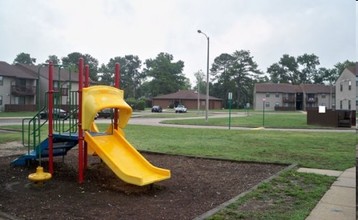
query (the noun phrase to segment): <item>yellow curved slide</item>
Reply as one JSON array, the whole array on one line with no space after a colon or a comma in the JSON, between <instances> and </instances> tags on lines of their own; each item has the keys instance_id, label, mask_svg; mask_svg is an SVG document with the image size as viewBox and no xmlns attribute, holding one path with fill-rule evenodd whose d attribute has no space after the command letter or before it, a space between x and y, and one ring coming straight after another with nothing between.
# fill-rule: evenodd
<instances>
[{"instance_id":1,"label":"yellow curved slide","mask_svg":"<svg viewBox=\"0 0 358 220\"><path fill-rule=\"evenodd\" d=\"M89 145L96 153L110 168L119 178L128 183L140 186L147 185L156 182L171 178L170 177L170 171L166 169L159 168L154 166L143 157L123 136L119 131L115 130L114 129L113 134L108 135L104 135L92 136L90 132L85 132L85 140Z\"/></svg>"},{"instance_id":2,"label":"yellow curved slide","mask_svg":"<svg viewBox=\"0 0 358 220\"><path fill-rule=\"evenodd\" d=\"M125 182L141 186L164 180L170 178L170 170L159 168L154 166L143 157L125 138L122 130L127 124L132 112L132 108L123 100L123 90L108 86L94 86L83 89L82 112L82 129L86 130L84 140L87 142L90 152L94 151L109 167L117 176ZM98 130L93 123L95 114L105 108L115 108L119 110L118 126L119 126L118 130L114 130L112 125L110 126L111 134L101 134L88 131L98 131Z\"/></svg>"},{"instance_id":3,"label":"yellow curved slide","mask_svg":"<svg viewBox=\"0 0 358 220\"><path fill-rule=\"evenodd\" d=\"M118 89L114 87L101 85L99 86L94 86L83 88L82 107L82 129L89 130L94 119L96 114L101 110L107 108L115 108L119 109L118 127L124 128L127 124L130 117L132 113L132 109L124 100L124 94L123 90Z\"/></svg>"}]
</instances>

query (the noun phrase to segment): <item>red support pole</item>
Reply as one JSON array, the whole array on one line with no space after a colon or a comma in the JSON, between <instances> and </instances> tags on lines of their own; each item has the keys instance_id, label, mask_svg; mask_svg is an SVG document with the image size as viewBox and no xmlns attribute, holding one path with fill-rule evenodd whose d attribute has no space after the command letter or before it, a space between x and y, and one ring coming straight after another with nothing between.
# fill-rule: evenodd
<instances>
[{"instance_id":1,"label":"red support pole","mask_svg":"<svg viewBox=\"0 0 358 220\"><path fill-rule=\"evenodd\" d=\"M115 65L115 85L113 85L117 88L120 88L120 65L121 64L117 63Z\"/></svg>"},{"instance_id":2,"label":"red support pole","mask_svg":"<svg viewBox=\"0 0 358 220\"><path fill-rule=\"evenodd\" d=\"M84 138L82 126L82 99L83 79L83 67L84 63L83 58L79 58L79 82L78 93L79 99L78 97L79 103L78 122L78 168L79 172L78 181L80 184L83 183L84 177L84 157L83 147L84 143Z\"/></svg>"},{"instance_id":3,"label":"red support pole","mask_svg":"<svg viewBox=\"0 0 358 220\"><path fill-rule=\"evenodd\" d=\"M53 86L53 64L51 60L49 63L49 84L48 103L48 139L49 147L48 145L49 151L49 172L53 175L54 172L53 167L53 95L54 91Z\"/></svg>"},{"instance_id":4,"label":"red support pole","mask_svg":"<svg viewBox=\"0 0 358 220\"><path fill-rule=\"evenodd\" d=\"M85 81L84 79L85 84L84 87L88 87L89 85L89 66L87 63L85 66Z\"/></svg>"},{"instance_id":5,"label":"red support pole","mask_svg":"<svg viewBox=\"0 0 358 220\"><path fill-rule=\"evenodd\" d=\"M114 87L119 88L120 88L120 65L121 64L117 63L115 65L115 78ZM114 129L117 130L118 130L118 121L119 113L117 107L114 111Z\"/></svg>"},{"instance_id":6,"label":"red support pole","mask_svg":"<svg viewBox=\"0 0 358 220\"><path fill-rule=\"evenodd\" d=\"M87 144L88 143L84 142L84 154L83 152L84 160L83 162L84 164L83 166L85 170L87 168L88 156L87 152L88 152ZM87 63L85 66L85 78L84 83L85 81L85 87L88 87L89 85L89 66Z\"/></svg>"}]
</instances>

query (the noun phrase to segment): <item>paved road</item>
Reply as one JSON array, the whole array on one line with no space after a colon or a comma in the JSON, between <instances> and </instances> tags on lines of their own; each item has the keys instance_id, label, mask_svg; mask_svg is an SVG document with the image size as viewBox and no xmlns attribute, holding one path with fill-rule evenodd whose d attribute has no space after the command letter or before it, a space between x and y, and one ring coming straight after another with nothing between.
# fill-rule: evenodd
<instances>
[{"instance_id":1,"label":"paved road","mask_svg":"<svg viewBox=\"0 0 358 220\"><path fill-rule=\"evenodd\" d=\"M194 125L186 125L164 124L160 121L169 120L175 120L199 118L205 118L203 117L186 117L183 113L183 117L177 118L142 118L140 114L136 114L129 120L129 124L141 125L156 126L174 127L189 128L212 129L229 129L228 126L216 126ZM257 130L262 129L266 130L287 131L299 131L322 132L344 132L355 133L356 129L352 128L328 129L296 129L264 128L258 128L236 127L231 127L232 130ZM0 126L9 125L21 125L22 121L22 118L15 118L0 118ZM208 117L211 118L228 117L228 114L216 114ZM110 123L110 119L105 119L101 118L96 120L97 123ZM242 117L246 116L246 113L235 113L234 117Z\"/></svg>"}]
</instances>

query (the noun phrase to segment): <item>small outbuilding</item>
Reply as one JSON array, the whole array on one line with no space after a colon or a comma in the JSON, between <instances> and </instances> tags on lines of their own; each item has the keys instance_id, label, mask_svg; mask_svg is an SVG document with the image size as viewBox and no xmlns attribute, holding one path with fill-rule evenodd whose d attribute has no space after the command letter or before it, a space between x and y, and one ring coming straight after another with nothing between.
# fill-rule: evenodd
<instances>
[{"instance_id":1,"label":"small outbuilding","mask_svg":"<svg viewBox=\"0 0 358 220\"><path fill-rule=\"evenodd\" d=\"M152 105L158 105L164 108L172 108L178 105L178 104L182 104L183 105L189 109L205 109L206 97L206 95L195 92L197 91L189 90L178 90L180 91L174 93L163 95L162 95L152 98ZM209 109L221 109L223 106L223 100L215 97L210 96L208 97L209 101Z\"/></svg>"}]
</instances>

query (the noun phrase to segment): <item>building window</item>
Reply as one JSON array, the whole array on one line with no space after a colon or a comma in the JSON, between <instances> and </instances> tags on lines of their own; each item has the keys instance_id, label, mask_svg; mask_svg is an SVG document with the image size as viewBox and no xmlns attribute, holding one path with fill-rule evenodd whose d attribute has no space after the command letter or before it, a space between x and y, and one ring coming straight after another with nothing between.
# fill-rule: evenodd
<instances>
[{"instance_id":1,"label":"building window","mask_svg":"<svg viewBox=\"0 0 358 220\"><path fill-rule=\"evenodd\" d=\"M3 84L3 76L0 76L0 86L4 85Z\"/></svg>"},{"instance_id":2,"label":"building window","mask_svg":"<svg viewBox=\"0 0 358 220\"><path fill-rule=\"evenodd\" d=\"M341 99L340 104L340 109L344 108L342 107L343 105L343 101Z\"/></svg>"},{"instance_id":3,"label":"building window","mask_svg":"<svg viewBox=\"0 0 358 220\"><path fill-rule=\"evenodd\" d=\"M278 101L277 103L276 101L275 106L275 107L279 107L280 106Z\"/></svg>"},{"instance_id":4,"label":"building window","mask_svg":"<svg viewBox=\"0 0 358 220\"><path fill-rule=\"evenodd\" d=\"M270 97L270 93L266 93L266 97Z\"/></svg>"},{"instance_id":5,"label":"building window","mask_svg":"<svg viewBox=\"0 0 358 220\"><path fill-rule=\"evenodd\" d=\"M64 96L68 96L68 88L61 88L61 95Z\"/></svg>"},{"instance_id":6,"label":"building window","mask_svg":"<svg viewBox=\"0 0 358 220\"><path fill-rule=\"evenodd\" d=\"M3 101L3 99L1 95L0 96L0 105L4 104L3 103L2 99Z\"/></svg>"},{"instance_id":7,"label":"building window","mask_svg":"<svg viewBox=\"0 0 358 220\"><path fill-rule=\"evenodd\" d=\"M340 84L340 91L343 91L343 86L344 85Z\"/></svg>"},{"instance_id":8,"label":"building window","mask_svg":"<svg viewBox=\"0 0 358 220\"><path fill-rule=\"evenodd\" d=\"M266 103L266 107L270 107L270 102L266 102L265 105Z\"/></svg>"},{"instance_id":9,"label":"building window","mask_svg":"<svg viewBox=\"0 0 358 220\"><path fill-rule=\"evenodd\" d=\"M326 98L326 95L324 94L323 93L321 97L323 98Z\"/></svg>"},{"instance_id":10,"label":"building window","mask_svg":"<svg viewBox=\"0 0 358 220\"><path fill-rule=\"evenodd\" d=\"M307 94L307 101L310 102L315 102L316 101L315 94Z\"/></svg>"},{"instance_id":11,"label":"building window","mask_svg":"<svg viewBox=\"0 0 358 220\"><path fill-rule=\"evenodd\" d=\"M348 110L351 110L351 100L348 100Z\"/></svg>"},{"instance_id":12,"label":"building window","mask_svg":"<svg viewBox=\"0 0 358 220\"><path fill-rule=\"evenodd\" d=\"M351 86L352 88L351 84L352 84L350 80L348 83L348 90L351 90Z\"/></svg>"},{"instance_id":13,"label":"building window","mask_svg":"<svg viewBox=\"0 0 358 220\"><path fill-rule=\"evenodd\" d=\"M58 82L53 82L53 88L54 92L59 92L59 89Z\"/></svg>"},{"instance_id":14,"label":"building window","mask_svg":"<svg viewBox=\"0 0 358 220\"><path fill-rule=\"evenodd\" d=\"M279 93L276 93L275 96L277 98L279 98Z\"/></svg>"}]
</instances>

